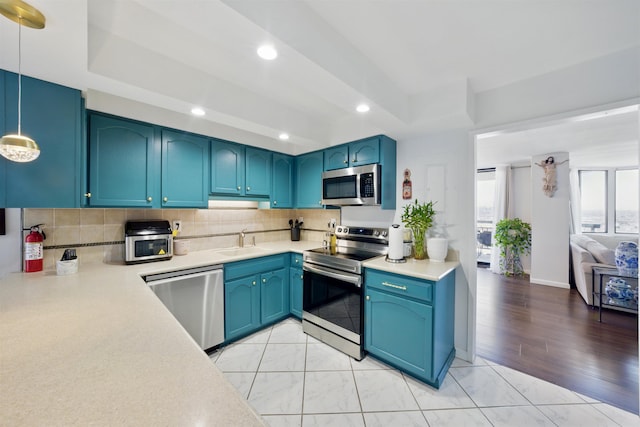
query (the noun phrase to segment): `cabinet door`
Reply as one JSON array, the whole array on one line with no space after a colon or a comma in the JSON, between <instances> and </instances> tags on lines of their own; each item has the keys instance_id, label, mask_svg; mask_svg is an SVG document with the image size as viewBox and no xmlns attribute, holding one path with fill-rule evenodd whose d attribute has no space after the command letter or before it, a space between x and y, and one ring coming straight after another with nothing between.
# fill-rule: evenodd
<instances>
[{"instance_id":1,"label":"cabinet door","mask_svg":"<svg viewBox=\"0 0 640 427\"><path fill-rule=\"evenodd\" d=\"M208 203L209 161L209 142L206 138L169 131L162 131L162 207L181 207L206 208Z\"/></svg>"},{"instance_id":2,"label":"cabinet door","mask_svg":"<svg viewBox=\"0 0 640 427\"><path fill-rule=\"evenodd\" d=\"M211 193L242 195L244 194L244 147L237 144L221 140L212 140L211 149Z\"/></svg>"},{"instance_id":3,"label":"cabinet door","mask_svg":"<svg viewBox=\"0 0 640 427\"><path fill-rule=\"evenodd\" d=\"M41 151L38 159L27 163L17 163L1 158L6 170L6 180L2 180L1 186L6 185L6 206L20 208L72 208L80 206L81 196L81 169L83 162L81 158L81 137L83 107L80 91L29 77L22 76L22 96L21 133L36 141ZM7 133L17 133L18 93L18 79L15 73L5 72L4 79L5 96L2 100L4 108L0 112L4 120L4 125L0 129Z\"/></svg>"},{"instance_id":4,"label":"cabinet door","mask_svg":"<svg viewBox=\"0 0 640 427\"><path fill-rule=\"evenodd\" d=\"M269 151L246 147L246 170L245 174L246 180L245 194L255 196L269 196L271 185L272 161L272 153Z\"/></svg>"},{"instance_id":5,"label":"cabinet door","mask_svg":"<svg viewBox=\"0 0 640 427\"><path fill-rule=\"evenodd\" d=\"M290 313L300 319L302 318L303 288L303 272L301 268L290 267Z\"/></svg>"},{"instance_id":6,"label":"cabinet door","mask_svg":"<svg viewBox=\"0 0 640 427\"><path fill-rule=\"evenodd\" d=\"M89 190L91 194L89 201L90 206L149 207L160 207L159 196L160 146L155 139L153 126L94 114L89 117Z\"/></svg>"},{"instance_id":7,"label":"cabinet door","mask_svg":"<svg viewBox=\"0 0 640 427\"><path fill-rule=\"evenodd\" d=\"M378 136L349 144L349 164L351 167L360 166L377 163L380 161L380 154L379 141Z\"/></svg>"},{"instance_id":8,"label":"cabinet door","mask_svg":"<svg viewBox=\"0 0 640 427\"><path fill-rule=\"evenodd\" d=\"M253 275L225 282L225 340L229 340L233 338L245 335L252 332L260 327L260 296L259 275Z\"/></svg>"},{"instance_id":9,"label":"cabinet door","mask_svg":"<svg viewBox=\"0 0 640 427\"><path fill-rule=\"evenodd\" d=\"M349 167L349 151L347 145L342 145L335 147L329 148L324 150L324 169L325 171L345 168Z\"/></svg>"},{"instance_id":10,"label":"cabinet door","mask_svg":"<svg viewBox=\"0 0 640 427\"><path fill-rule=\"evenodd\" d=\"M319 151L301 155L296 158L296 208L322 208L322 183L323 161L323 152Z\"/></svg>"},{"instance_id":11,"label":"cabinet door","mask_svg":"<svg viewBox=\"0 0 640 427\"><path fill-rule=\"evenodd\" d=\"M290 312L289 293L289 272L287 268L282 268L272 272L264 273L260 276L261 284L261 323L264 324L273 322L279 320L288 316Z\"/></svg>"},{"instance_id":12,"label":"cabinet door","mask_svg":"<svg viewBox=\"0 0 640 427\"><path fill-rule=\"evenodd\" d=\"M377 357L426 381L431 381L433 376L432 360L433 340L432 306L375 290L367 288L365 294L365 349Z\"/></svg>"},{"instance_id":13,"label":"cabinet door","mask_svg":"<svg viewBox=\"0 0 640 427\"><path fill-rule=\"evenodd\" d=\"M273 156L273 170L271 196L270 196L272 208L293 208L293 190L292 186L293 170L294 161L293 157L284 154L274 153Z\"/></svg>"}]
</instances>

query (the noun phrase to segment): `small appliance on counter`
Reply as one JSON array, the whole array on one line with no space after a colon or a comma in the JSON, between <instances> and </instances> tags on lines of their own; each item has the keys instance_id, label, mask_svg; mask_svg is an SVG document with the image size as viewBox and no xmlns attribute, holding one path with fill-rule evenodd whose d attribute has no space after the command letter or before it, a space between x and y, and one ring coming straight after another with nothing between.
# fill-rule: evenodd
<instances>
[{"instance_id":1,"label":"small appliance on counter","mask_svg":"<svg viewBox=\"0 0 640 427\"><path fill-rule=\"evenodd\" d=\"M126 222L125 227L125 264L132 264L164 260L168 260L172 258L173 252L173 238L171 226L167 220L131 220Z\"/></svg>"}]
</instances>

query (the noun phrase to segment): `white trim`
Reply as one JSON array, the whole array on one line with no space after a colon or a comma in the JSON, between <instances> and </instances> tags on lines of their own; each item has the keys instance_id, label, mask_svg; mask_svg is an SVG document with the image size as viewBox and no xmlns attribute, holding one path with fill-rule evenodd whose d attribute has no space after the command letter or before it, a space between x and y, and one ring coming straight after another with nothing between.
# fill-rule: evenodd
<instances>
[{"instance_id":1,"label":"white trim","mask_svg":"<svg viewBox=\"0 0 640 427\"><path fill-rule=\"evenodd\" d=\"M541 279L537 279L533 277L530 277L530 283L542 285L547 286L562 288L566 289L570 289L570 285L567 283L551 281Z\"/></svg>"}]
</instances>

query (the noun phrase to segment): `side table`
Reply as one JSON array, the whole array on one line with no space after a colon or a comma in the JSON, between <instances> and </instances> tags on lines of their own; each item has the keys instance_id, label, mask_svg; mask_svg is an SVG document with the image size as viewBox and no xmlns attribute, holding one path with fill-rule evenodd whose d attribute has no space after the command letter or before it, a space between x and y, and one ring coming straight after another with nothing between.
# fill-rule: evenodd
<instances>
[{"instance_id":1,"label":"side table","mask_svg":"<svg viewBox=\"0 0 640 427\"><path fill-rule=\"evenodd\" d=\"M633 301L621 301L619 302L609 298L603 290L603 277L605 276L622 278L626 280L630 279L635 281L637 286L637 276L631 276L620 274L616 267L604 267L594 266L592 269L592 295L594 303L595 304L597 296L599 315L599 322L602 322L602 309L603 307L631 313L638 313L638 304ZM596 289L596 275L598 278L598 286ZM606 302L602 302L604 298Z\"/></svg>"}]
</instances>

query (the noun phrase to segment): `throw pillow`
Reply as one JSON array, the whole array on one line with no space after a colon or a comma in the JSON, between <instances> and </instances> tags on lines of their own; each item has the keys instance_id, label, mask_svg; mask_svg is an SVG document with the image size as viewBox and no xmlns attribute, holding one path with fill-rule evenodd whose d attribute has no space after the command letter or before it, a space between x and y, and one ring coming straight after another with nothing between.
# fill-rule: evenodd
<instances>
[{"instance_id":1,"label":"throw pillow","mask_svg":"<svg viewBox=\"0 0 640 427\"><path fill-rule=\"evenodd\" d=\"M587 245L591 242L595 242L596 241L586 235L580 234L575 234L570 236L570 241L575 244L583 248L584 249L588 250L588 249Z\"/></svg>"},{"instance_id":2,"label":"throw pillow","mask_svg":"<svg viewBox=\"0 0 640 427\"><path fill-rule=\"evenodd\" d=\"M598 263L612 265L616 265L615 260L615 251L594 240L587 243L586 249L591 253Z\"/></svg>"}]
</instances>

